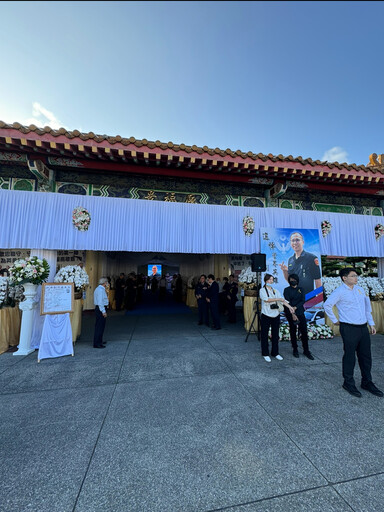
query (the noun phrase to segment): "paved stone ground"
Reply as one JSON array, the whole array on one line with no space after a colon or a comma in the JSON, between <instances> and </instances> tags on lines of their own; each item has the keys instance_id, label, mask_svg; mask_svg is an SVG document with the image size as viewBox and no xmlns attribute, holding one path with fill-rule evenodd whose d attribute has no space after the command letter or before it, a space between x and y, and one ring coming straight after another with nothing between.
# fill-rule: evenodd
<instances>
[{"instance_id":1,"label":"paved stone ground","mask_svg":"<svg viewBox=\"0 0 384 512\"><path fill-rule=\"evenodd\" d=\"M382 512L384 508L384 400L363 391L363 398L354 398L342 389L341 365L342 347L340 338L310 342L315 361L293 358L289 342L280 343L283 362L265 363L260 354L260 345L255 335L247 336L240 318L236 325L224 323L219 332L197 324L196 310L188 314L141 316L112 312L108 320L105 335L107 349L92 349L93 316L84 314L82 336L75 346L75 356L37 361L37 352L24 357L6 353L0 356L1 471L0 508L1 512L209 512L292 512ZM378 387L384 389L384 336L373 336L373 378Z\"/></svg>"}]
</instances>

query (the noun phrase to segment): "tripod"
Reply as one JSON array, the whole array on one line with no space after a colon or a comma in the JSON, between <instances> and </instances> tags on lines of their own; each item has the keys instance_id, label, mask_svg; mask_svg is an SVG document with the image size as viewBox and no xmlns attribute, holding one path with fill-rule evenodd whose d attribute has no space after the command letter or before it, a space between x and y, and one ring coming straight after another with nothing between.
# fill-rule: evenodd
<instances>
[{"instance_id":1,"label":"tripod","mask_svg":"<svg viewBox=\"0 0 384 512\"><path fill-rule=\"evenodd\" d=\"M248 330L245 340L246 343L248 340L249 335L250 335L254 325L256 318L258 319L257 330L257 332L255 328L256 335L257 333L258 340L260 340L260 319L259 300L260 278L260 276L261 272L256 272L257 287L256 288L256 300L254 304L254 313L252 321Z\"/></svg>"}]
</instances>

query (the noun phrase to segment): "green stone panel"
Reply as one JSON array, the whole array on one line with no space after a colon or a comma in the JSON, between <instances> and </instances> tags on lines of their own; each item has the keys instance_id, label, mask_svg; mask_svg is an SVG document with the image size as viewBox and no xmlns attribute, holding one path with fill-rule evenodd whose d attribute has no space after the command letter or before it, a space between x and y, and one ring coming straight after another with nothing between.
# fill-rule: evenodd
<instances>
[{"instance_id":1,"label":"green stone panel","mask_svg":"<svg viewBox=\"0 0 384 512\"><path fill-rule=\"evenodd\" d=\"M280 202L279 207L281 208L290 209L294 209L293 201L285 200L280 200Z\"/></svg>"},{"instance_id":2,"label":"green stone panel","mask_svg":"<svg viewBox=\"0 0 384 512\"><path fill-rule=\"evenodd\" d=\"M341 213L350 213L348 214L354 213L354 208L353 206L334 204L313 203L313 209L316 211L330 212Z\"/></svg>"},{"instance_id":3,"label":"green stone panel","mask_svg":"<svg viewBox=\"0 0 384 512\"><path fill-rule=\"evenodd\" d=\"M34 191L35 187L35 180L19 179L15 178L13 179L12 180L12 188L13 190L26 191Z\"/></svg>"}]
</instances>

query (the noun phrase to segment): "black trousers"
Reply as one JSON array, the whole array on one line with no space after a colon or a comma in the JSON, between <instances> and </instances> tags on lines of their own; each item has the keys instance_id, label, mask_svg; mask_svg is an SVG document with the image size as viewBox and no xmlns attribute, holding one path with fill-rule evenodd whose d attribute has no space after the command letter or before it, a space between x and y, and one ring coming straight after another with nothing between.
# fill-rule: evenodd
<instances>
[{"instance_id":1,"label":"black trousers","mask_svg":"<svg viewBox=\"0 0 384 512\"><path fill-rule=\"evenodd\" d=\"M237 297L234 299L227 299L227 300L228 322L232 323L236 323L236 307Z\"/></svg>"},{"instance_id":2,"label":"black trousers","mask_svg":"<svg viewBox=\"0 0 384 512\"><path fill-rule=\"evenodd\" d=\"M220 320L219 305L218 301L216 302L212 302L212 300L209 304L209 309L211 313L212 317L213 327L216 328L221 328Z\"/></svg>"},{"instance_id":3,"label":"black trousers","mask_svg":"<svg viewBox=\"0 0 384 512\"><path fill-rule=\"evenodd\" d=\"M275 356L279 354L278 346L279 336L280 315L274 317L270 317L261 313L261 320L260 318L261 328L261 342L262 356L269 356L268 332L271 326L272 343L271 352L271 356Z\"/></svg>"},{"instance_id":4,"label":"black trousers","mask_svg":"<svg viewBox=\"0 0 384 512\"><path fill-rule=\"evenodd\" d=\"M116 311L120 311L123 303L124 297L124 291L120 291L117 293L115 293L116 309Z\"/></svg>"},{"instance_id":5,"label":"black trousers","mask_svg":"<svg viewBox=\"0 0 384 512\"><path fill-rule=\"evenodd\" d=\"M340 333L343 341L344 351L342 362L342 369L345 386L355 386L354 375L354 371L356 358L355 356L357 353L358 362L361 373L361 383L364 385L372 381L371 372L372 363L371 350L371 343L370 336L367 324L360 325L356 325L340 322Z\"/></svg>"},{"instance_id":6,"label":"black trousers","mask_svg":"<svg viewBox=\"0 0 384 512\"><path fill-rule=\"evenodd\" d=\"M209 326L209 306L205 298L204 297L200 299L197 299L198 309L198 313L199 323L204 323Z\"/></svg>"},{"instance_id":7,"label":"black trousers","mask_svg":"<svg viewBox=\"0 0 384 512\"><path fill-rule=\"evenodd\" d=\"M95 325L94 338L93 345L94 347L99 346L101 346L103 342L103 340L102 340L106 322L106 319L101 312L98 306L96 306L95 309L95 314L96 320Z\"/></svg>"},{"instance_id":8,"label":"black trousers","mask_svg":"<svg viewBox=\"0 0 384 512\"><path fill-rule=\"evenodd\" d=\"M298 349L297 338L297 328L299 329L301 336L301 340L303 348L303 352L306 353L309 351L308 340L308 332L306 319L304 314L298 315L297 313L296 315L299 321L299 326L295 325L293 319L292 315L286 307L285 313L289 324L291 345L294 351Z\"/></svg>"}]
</instances>

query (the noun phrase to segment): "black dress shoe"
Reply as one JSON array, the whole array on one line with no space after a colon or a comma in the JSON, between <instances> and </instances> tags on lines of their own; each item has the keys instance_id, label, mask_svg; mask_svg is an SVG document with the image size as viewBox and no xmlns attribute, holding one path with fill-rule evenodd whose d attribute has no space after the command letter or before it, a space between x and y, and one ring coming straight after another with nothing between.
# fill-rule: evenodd
<instances>
[{"instance_id":1,"label":"black dress shoe","mask_svg":"<svg viewBox=\"0 0 384 512\"><path fill-rule=\"evenodd\" d=\"M304 354L308 359L313 360L314 360L314 356L310 353L312 352L307 351L309 352L304 352Z\"/></svg>"},{"instance_id":2,"label":"black dress shoe","mask_svg":"<svg viewBox=\"0 0 384 512\"><path fill-rule=\"evenodd\" d=\"M204 323L202 322L198 322L198 325L202 325Z\"/></svg>"},{"instance_id":3,"label":"black dress shoe","mask_svg":"<svg viewBox=\"0 0 384 512\"><path fill-rule=\"evenodd\" d=\"M95 346L94 344L93 348L107 348L103 345L97 345Z\"/></svg>"},{"instance_id":4,"label":"black dress shoe","mask_svg":"<svg viewBox=\"0 0 384 512\"><path fill-rule=\"evenodd\" d=\"M383 392L376 387L371 381L370 383L363 385L362 383L361 388L370 392L376 396L382 397L384 396Z\"/></svg>"},{"instance_id":5,"label":"black dress shoe","mask_svg":"<svg viewBox=\"0 0 384 512\"><path fill-rule=\"evenodd\" d=\"M295 358L299 358L299 354L298 350L293 350L293 355Z\"/></svg>"},{"instance_id":6,"label":"black dress shoe","mask_svg":"<svg viewBox=\"0 0 384 512\"><path fill-rule=\"evenodd\" d=\"M347 386L344 384L341 386L348 392L352 395L356 397L362 397L362 395L357 389L355 386L351 387Z\"/></svg>"}]
</instances>

